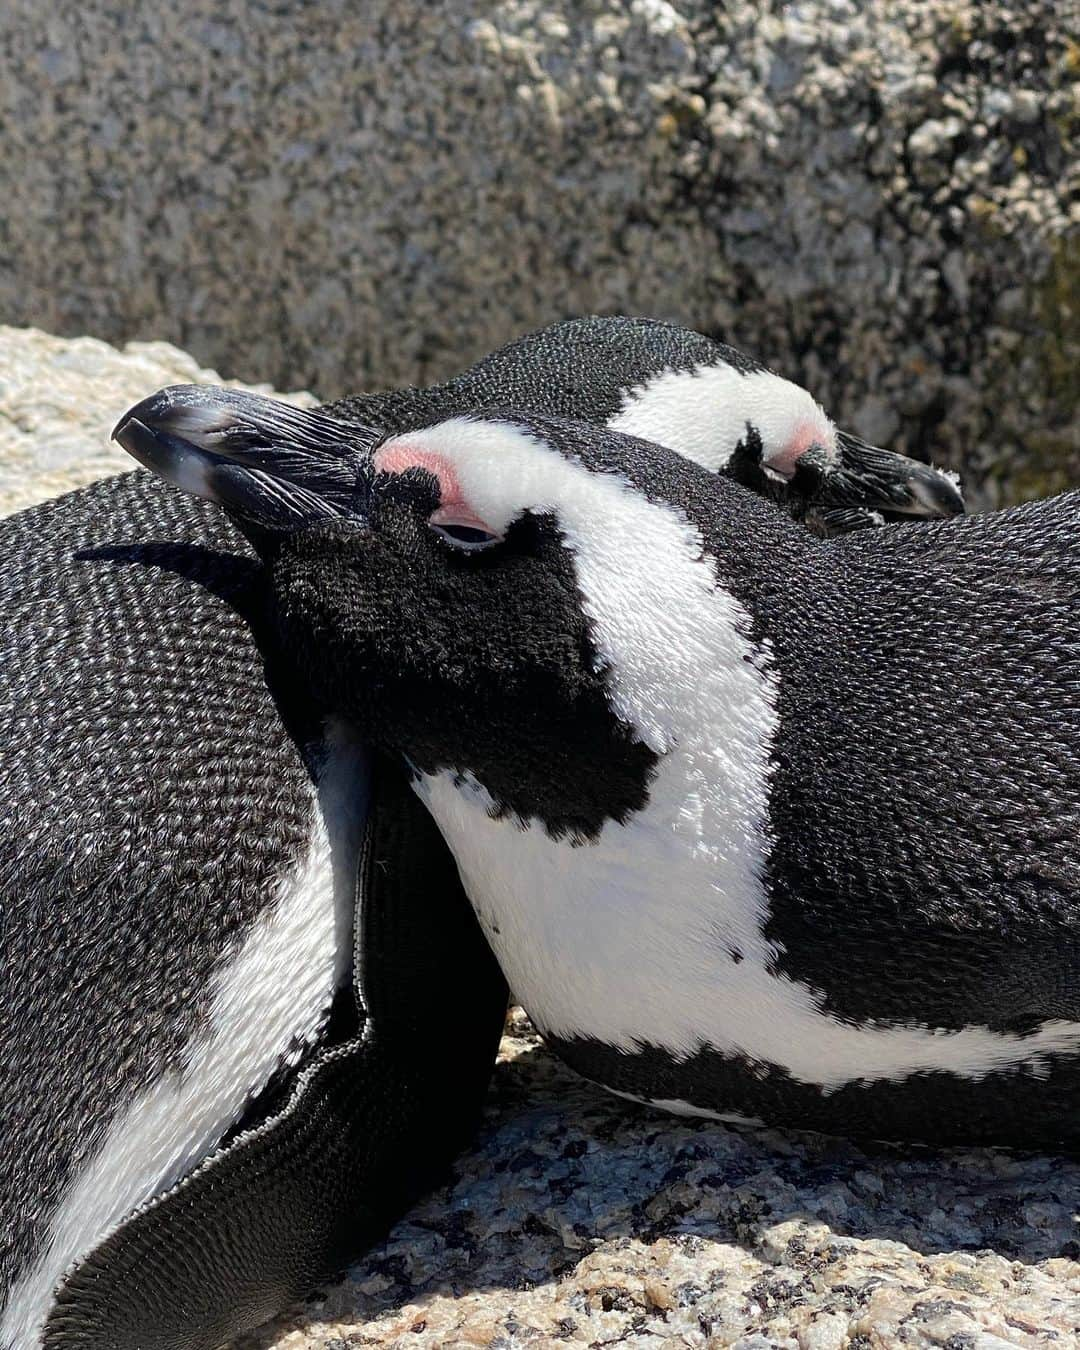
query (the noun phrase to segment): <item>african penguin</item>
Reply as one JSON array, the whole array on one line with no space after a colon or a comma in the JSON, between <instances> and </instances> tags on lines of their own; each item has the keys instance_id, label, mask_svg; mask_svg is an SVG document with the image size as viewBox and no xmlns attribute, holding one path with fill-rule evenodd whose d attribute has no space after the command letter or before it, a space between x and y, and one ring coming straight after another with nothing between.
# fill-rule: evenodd
<instances>
[{"instance_id":1,"label":"african penguin","mask_svg":"<svg viewBox=\"0 0 1080 1350\"><path fill-rule=\"evenodd\" d=\"M1055 1147L1080 1145L1080 705L1080 493L979 517L819 540L740 487L657 445L575 421L494 409L384 438L351 498L327 494L264 448L257 469L282 497L304 499L284 530L263 506L266 484L213 450L159 431L147 419L120 438L168 478L186 458L186 485L267 525L276 630L303 683L371 745L401 756L454 855L468 894L509 982L551 1044L580 1072L620 1093L676 1110L878 1137Z\"/></svg>"},{"instance_id":2,"label":"african penguin","mask_svg":"<svg viewBox=\"0 0 1080 1350\"><path fill-rule=\"evenodd\" d=\"M506 988L457 882L452 859L397 767L366 747L282 673L265 642L265 570L223 514L140 473L124 475L0 523L0 951L0 1345L7 1350L208 1350L265 1320L360 1252L451 1160L477 1120L506 1008ZM431 1036L445 1037L446 1054L430 1055Z\"/></svg>"},{"instance_id":3,"label":"african penguin","mask_svg":"<svg viewBox=\"0 0 1080 1350\"><path fill-rule=\"evenodd\" d=\"M562 321L515 340L443 384L342 400L326 409L334 415L402 431L461 413L499 405L587 421L662 444L773 499L820 533L839 533L906 517L946 517L963 512L963 499L952 476L904 456L877 448L836 427L809 393L738 350L680 326L644 318L588 316Z\"/></svg>"},{"instance_id":4,"label":"african penguin","mask_svg":"<svg viewBox=\"0 0 1080 1350\"><path fill-rule=\"evenodd\" d=\"M140 474L118 477L0 524L0 849L4 962L0 1034L5 1182L0 1195L0 1347L85 1344L108 1333L114 1345L197 1347L259 1322L376 1231L366 1219L319 1250L296 1247L295 1195L320 1195L323 1233L356 1211L352 1191L330 1196L318 1148L286 1167L276 1139L321 1120L345 1064L359 1084L399 1082L401 1150L423 1128L439 1076L418 1084L415 1040L426 1008L439 1012L441 1036L455 1043L454 1109L424 1153L435 1169L478 1112L504 988L459 891L454 863L413 798L396 793L394 762L377 762L321 708L281 677L265 615L265 573L240 533L216 514ZM843 439L804 392L701 336L641 319L584 319L561 324L513 343L444 385L346 400L316 415L254 401L278 460L285 446L324 495L354 489L358 422L396 430L505 398L631 426L641 417L668 423L671 442L748 481L800 517L825 516L830 528L863 523L881 507L943 513L960 507L947 479L911 461ZM380 919L404 861L420 858L429 870L401 920L425 926L407 940L416 951L455 953L417 992L378 999L351 948L353 917L364 932ZM366 1127L343 1131L335 1147L367 1150L356 1192L381 1222L416 1190L419 1149L392 1167ZM155 1299L125 1300L125 1255L150 1245L161 1265ZM245 1177L252 1149L274 1173L228 1211L203 1212L232 1176ZM196 1216L200 1243L243 1253L244 1262L215 1260L213 1280L198 1268L180 1211ZM353 888L375 834L402 851L371 873L351 918ZM228 1236L220 1224L263 1228L278 1214L280 1253ZM178 400L206 437L215 436L218 392ZM303 502L297 488L270 513L277 527ZM244 397L226 398L232 450ZM372 1031L381 1021L384 1060L373 1068ZM360 1096L343 1118L356 1122L367 1108Z\"/></svg>"}]
</instances>

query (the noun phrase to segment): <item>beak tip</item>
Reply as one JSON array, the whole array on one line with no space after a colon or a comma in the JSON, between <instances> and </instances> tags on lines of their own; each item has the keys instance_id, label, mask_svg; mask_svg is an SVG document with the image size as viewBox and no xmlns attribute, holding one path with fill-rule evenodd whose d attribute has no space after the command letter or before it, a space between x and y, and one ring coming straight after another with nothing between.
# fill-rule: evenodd
<instances>
[{"instance_id":1,"label":"beak tip","mask_svg":"<svg viewBox=\"0 0 1080 1350\"><path fill-rule=\"evenodd\" d=\"M946 472L931 466L924 466L923 473L912 478L912 493L916 501L922 505L927 513L941 517L950 517L965 513L966 506L958 481Z\"/></svg>"},{"instance_id":2,"label":"beak tip","mask_svg":"<svg viewBox=\"0 0 1080 1350\"><path fill-rule=\"evenodd\" d=\"M145 467L159 473L163 473L163 466L167 459L166 448L152 428L133 415L133 410L125 414L113 429L112 438L133 458Z\"/></svg>"},{"instance_id":3,"label":"beak tip","mask_svg":"<svg viewBox=\"0 0 1080 1350\"><path fill-rule=\"evenodd\" d=\"M143 430L162 433L177 432L189 435L212 432L227 424L230 408L222 397L227 391L209 387L186 385L172 385L164 387L149 395L127 409L113 428L112 437L123 444L121 437L124 430L131 423L140 423Z\"/></svg>"}]
</instances>

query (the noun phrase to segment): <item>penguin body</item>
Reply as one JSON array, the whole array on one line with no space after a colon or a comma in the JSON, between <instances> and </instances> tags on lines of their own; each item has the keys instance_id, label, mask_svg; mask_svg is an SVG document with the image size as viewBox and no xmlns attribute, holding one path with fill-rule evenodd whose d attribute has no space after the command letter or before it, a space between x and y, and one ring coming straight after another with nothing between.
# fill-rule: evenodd
<instances>
[{"instance_id":1,"label":"penguin body","mask_svg":"<svg viewBox=\"0 0 1080 1350\"><path fill-rule=\"evenodd\" d=\"M0 1071L4 1182L0 1189L0 1344L8 1350L48 1347L211 1347L273 1314L364 1247L451 1157L475 1121L500 1029L506 991L455 883L446 851L389 770L374 768L363 746L266 671L258 643L263 569L226 518L140 474L129 474L18 515L0 525L0 716L6 745L0 785L1 896ZM464 1042L452 1074L427 1065L417 1028L427 1009ZM288 1142L306 1131L310 1140L301 1152ZM406 855L384 843L406 835Z\"/></svg>"},{"instance_id":2,"label":"penguin body","mask_svg":"<svg viewBox=\"0 0 1080 1350\"><path fill-rule=\"evenodd\" d=\"M406 758L418 794L437 821L508 980L552 1045L586 1075L624 1094L673 1109L891 1139L1060 1147L1080 1144L1080 867L1074 829L1080 806L1080 646L1072 633L1080 594L1080 494L982 517L820 541L737 486L660 447L583 424L495 410L386 438L374 451L374 477L346 501L307 502L305 519L279 534L273 550L276 628L304 677L367 740ZM253 501L240 479L205 487L236 511ZM148 432L139 453L169 476L173 449Z\"/></svg>"},{"instance_id":3,"label":"penguin body","mask_svg":"<svg viewBox=\"0 0 1080 1350\"><path fill-rule=\"evenodd\" d=\"M0 867L5 968L0 999L0 1082L6 1180L0 1191L0 1345L6 1350L82 1345L200 1350L261 1321L360 1249L450 1155L478 1112L506 989L460 890L454 863L413 795L399 792L397 758L372 764L359 741L281 674L265 619L265 572L240 533L215 511L164 489L147 475L124 475L0 523ZM837 509L839 436L806 393L701 336L650 321L581 319L523 338L444 385L347 400L315 415L277 406L267 445L301 456L318 492L348 500L371 442L355 445L358 422L398 432L442 414L509 399L596 420L655 427L714 468L737 473L799 517ZM884 475L867 458L853 471L864 487L857 524L887 497L909 510L929 469L881 451ZM424 1009L456 1047L450 1082L422 1053ZM305 510L296 489L275 499L264 476L261 509L271 533ZM155 1297L132 1300L131 1266L154 1264ZM326 1152L347 1161L355 1187L327 1187ZM386 855L364 885L357 881L374 836L386 840ZM916 509L959 510L959 495L947 491ZM203 407L202 434L213 437L221 409ZM389 934L380 948L356 933L382 924ZM285 1140L307 1131L307 1150L284 1156ZM223 425L232 430L244 397L234 395ZM228 1253L203 1268L195 1250ZM388 1135L385 1104L403 1103Z\"/></svg>"}]
</instances>

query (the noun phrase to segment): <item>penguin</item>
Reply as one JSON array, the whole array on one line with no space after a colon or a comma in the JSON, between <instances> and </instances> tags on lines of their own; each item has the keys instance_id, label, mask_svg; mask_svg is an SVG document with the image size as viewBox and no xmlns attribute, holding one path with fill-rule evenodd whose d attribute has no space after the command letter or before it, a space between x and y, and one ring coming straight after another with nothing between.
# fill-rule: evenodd
<instances>
[{"instance_id":1,"label":"penguin","mask_svg":"<svg viewBox=\"0 0 1080 1350\"><path fill-rule=\"evenodd\" d=\"M117 477L0 523L0 926L6 961L0 989L0 1132L6 1178L0 1190L0 1348L14 1350L96 1345L200 1350L257 1325L359 1252L450 1158L477 1118L506 999L505 985L461 888L453 857L403 777L399 756L372 755L282 669L266 619L267 571L257 552L305 506L298 486L275 498L273 477L262 476L264 530L249 513L233 521L140 473ZM940 514L962 505L947 478L838 434L809 395L737 353L679 328L637 319L581 319L559 324L511 344L444 385L354 398L305 415L286 407L219 393L175 396L210 438L221 415L234 454L244 425L296 461L320 498L351 499L369 443L445 413L511 397L602 422L667 424L670 440L718 470L735 474L803 521L845 510L875 518L879 508ZM429 1067L423 1039L434 1024L455 1055L445 1070ZM352 1179L346 1187L324 1161L331 1155Z\"/></svg>"},{"instance_id":2,"label":"penguin","mask_svg":"<svg viewBox=\"0 0 1080 1350\"><path fill-rule=\"evenodd\" d=\"M0 788L0 1344L10 1350L210 1350L265 1321L360 1253L446 1168L476 1127L505 1014L508 993L434 826L395 765L372 752L280 673L259 635L264 624L264 570L242 534L221 514L142 473L122 475L0 523L0 718L4 746ZM434 1035L446 1040L445 1053L429 1053Z\"/></svg>"},{"instance_id":3,"label":"penguin","mask_svg":"<svg viewBox=\"0 0 1080 1350\"><path fill-rule=\"evenodd\" d=\"M512 410L475 412L381 439L350 497L327 493L264 445L256 469L170 414L164 431L146 410L117 436L146 465L225 507L267 524L275 632L302 680L366 742L407 764L413 789L437 823L506 977L551 1046L585 1076L621 1094L675 1111L874 1138L1057 1149L1080 1146L1080 728L1080 641L1080 493L986 515L818 539L741 486L657 444L580 422ZM265 484L300 506L283 529L264 512Z\"/></svg>"},{"instance_id":4,"label":"penguin","mask_svg":"<svg viewBox=\"0 0 1080 1350\"><path fill-rule=\"evenodd\" d=\"M326 409L335 416L404 431L440 418L500 404L538 413L587 421L662 444L769 497L818 533L839 533L911 517L940 518L964 512L964 500L955 476L896 453L880 449L835 426L807 390L779 376L748 355L700 333L672 324L639 316L584 316L557 322L507 344L444 384L344 399Z\"/></svg>"}]
</instances>

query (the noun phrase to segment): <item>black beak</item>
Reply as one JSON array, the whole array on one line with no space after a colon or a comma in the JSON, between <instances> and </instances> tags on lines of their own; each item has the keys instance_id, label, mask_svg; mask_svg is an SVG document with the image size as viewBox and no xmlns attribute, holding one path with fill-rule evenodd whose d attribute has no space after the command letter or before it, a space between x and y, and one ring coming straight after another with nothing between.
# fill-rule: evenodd
<instances>
[{"instance_id":1,"label":"black beak","mask_svg":"<svg viewBox=\"0 0 1080 1350\"><path fill-rule=\"evenodd\" d=\"M371 470L371 452L382 437L379 429L341 421L253 394L210 386L179 385L165 388L131 408L117 423L112 436L140 463L183 490L216 503L264 529L279 533L338 516L363 517Z\"/></svg>"},{"instance_id":2,"label":"black beak","mask_svg":"<svg viewBox=\"0 0 1080 1350\"><path fill-rule=\"evenodd\" d=\"M848 433L839 432L840 460L822 484L822 505L827 508L858 507L881 512L886 515L931 518L946 518L964 513L964 499L956 482L944 472L902 455L875 447Z\"/></svg>"}]
</instances>

